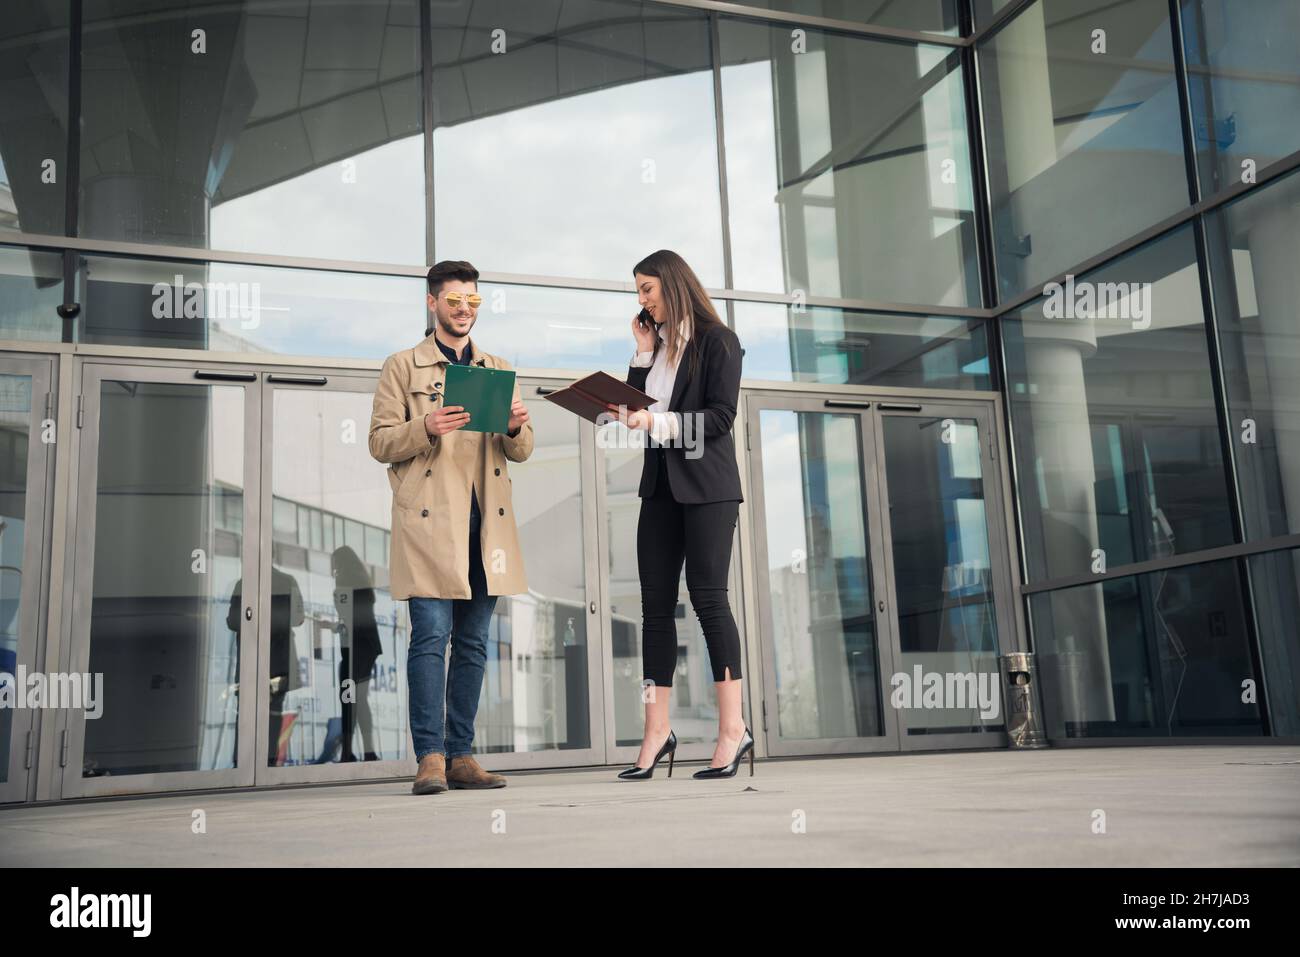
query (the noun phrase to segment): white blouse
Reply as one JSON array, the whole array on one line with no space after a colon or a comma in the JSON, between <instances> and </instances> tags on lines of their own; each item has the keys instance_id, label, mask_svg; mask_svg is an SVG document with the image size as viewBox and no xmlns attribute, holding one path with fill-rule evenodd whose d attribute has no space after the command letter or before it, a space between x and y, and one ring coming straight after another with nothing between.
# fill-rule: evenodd
<instances>
[{"instance_id":1,"label":"white blouse","mask_svg":"<svg viewBox=\"0 0 1300 957\"><path fill-rule=\"evenodd\" d=\"M647 408L653 415L649 435L658 442L663 443L676 439L679 433L679 417L666 411L671 400L680 359L684 356L685 347L690 338L693 322L689 321L680 325L678 336L680 344L678 355L679 362L670 365L667 356L667 321L658 326L658 335L664 346L656 350L637 352L629 365L636 367L650 367L645 392L657 400Z\"/></svg>"}]
</instances>

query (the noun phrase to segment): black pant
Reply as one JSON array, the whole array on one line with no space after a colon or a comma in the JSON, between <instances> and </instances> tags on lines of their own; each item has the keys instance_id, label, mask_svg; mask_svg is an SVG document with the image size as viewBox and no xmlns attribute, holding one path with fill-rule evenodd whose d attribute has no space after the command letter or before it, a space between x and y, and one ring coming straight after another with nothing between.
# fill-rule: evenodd
<instances>
[{"instance_id":1,"label":"black pant","mask_svg":"<svg viewBox=\"0 0 1300 957\"><path fill-rule=\"evenodd\" d=\"M684 559L688 592L706 639L714 682L742 677L739 633L728 602L728 575L739 501L681 505L672 496L664 456L657 448L646 452L660 459L654 496L642 499L637 536L637 550L643 612L643 676L658 686L671 687L677 658L676 610L681 572Z\"/></svg>"}]
</instances>

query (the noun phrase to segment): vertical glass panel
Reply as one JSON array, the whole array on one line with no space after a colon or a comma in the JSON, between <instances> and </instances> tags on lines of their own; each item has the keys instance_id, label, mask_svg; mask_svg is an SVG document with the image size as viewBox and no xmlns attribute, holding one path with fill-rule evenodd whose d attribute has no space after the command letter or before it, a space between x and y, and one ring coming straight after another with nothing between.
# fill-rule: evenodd
<instances>
[{"instance_id":1,"label":"vertical glass panel","mask_svg":"<svg viewBox=\"0 0 1300 957\"><path fill-rule=\"evenodd\" d=\"M636 544L641 502L638 492L646 452L635 448L619 448L618 432L624 427L614 422L598 428L597 442L604 447L606 494L606 535L608 546L610 610L612 634L613 704L616 746L640 745L644 727L642 636L642 607ZM674 732L683 744L715 740L718 715L707 646L686 585L683 567L675 616L678 643L677 664L670 700L670 718ZM734 562L729 577L729 599L739 624Z\"/></svg>"},{"instance_id":2,"label":"vertical glass panel","mask_svg":"<svg viewBox=\"0 0 1300 957\"><path fill-rule=\"evenodd\" d=\"M0 339L54 342L61 341L63 322L55 310L63 302L63 291L61 257L56 253L0 245Z\"/></svg>"},{"instance_id":3,"label":"vertical glass panel","mask_svg":"<svg viewBox=\"0 0 1300 957\"><path fill-rule=\"evenodd\" d=\"M710 37L706 15L694 10L621 0L577 3L543 0L522 3L489 3L449 0L433 4L435 249L437 258L468 259L484 271L631 281L632 266L657 248L679 251L707 286L724 285Z\"/></svg>"},{"instance_id":4,"label":"vertical glass panel","mask_svg":"<svg viewBox=\"0 0 1300 957\"><path fill-rule=\"evenodd\" d=\"M408 728L405 673L409 633L406 604L393 600L389 591L388 555L376 556L342 543L326 542L321 530L343 519L356 521L368 531L390 530L390 488L384 466L371 459L364 436L374 396L368 392L275 389L273 395L272 516L296 515L292 526L277 521L272 534L269 741L268 763L275 766L371 760L399 760L406 756ZM312 531L300 539L300 520Z\"/></svg>"},{"instance_id":5,"label":"vertical glass panel","mask_svg":"<svg viewBox=\"0 0 1300 957\"><path fill-rule=\"evenodd\" d=\"M997 15L1013 1L1011 0L970 0L977 29L989 25Z\"/></svg>"},{"instance_id":6,"label":"vertical glass panel","mask_svg":"<svg viewBox=\"0 0 1300 957\"><path fill-rule=\"evenodd\" d=\"M428 319L424 279L252 266L216 262L204 263L89 256L81 259L83 312L78 318L78 341L90 343L200 349L228 352L379 359L422 340Z\"/></svg>"},{"instance_id":7,"label":"vertical glass panel","mask_svg":"<svg viewBox=\"0 0 1300 957\"><path fill-rule=\"evenodd\" d=\"M1206 216L1205 223L1233 451L1236 459L1246 536L1255 539L1300 532L1300 425L1295 412L1300 406L1300 223L1300 175L1292 174Z\"/></svg>"},{"instance_id":8,"label":"vertical glass panel","mask_svg":"<svg viewBox=\"0 0 1300 957\"><path fill-rule=\"evenodd\" d=\"M135 0L126 12L117 0L85 0L83 33L80 234L86 237L375 262L413 263L424 261L424 172L418 0L337 0L309 3L292 0L239 0L196 9L191 0Z\"/></svg>"},{"instance_id":9,"label":"vertical glass panel","mask_svg":"<svg viewBox=\"0 0 1300 957\"><path fill-rule=\"evenodd\" d=\"M1181 0L1181 14L1199 174L1204 197L1249 180L1246 175L1300 150L1300 46L1300 6L1292 0L1252 0L1230 4L1219 0Z\"/></svg>"},{"instance_id":10,"label":"vertical glass panel","mask_svg":"<svg viewBox=\"0 0 1300 957\"><path fill-rule=\"evenodd\" d=\"M1010 298L1172 214L1190 203L1166 0L1126 0L1116 3L1040 0L1023 10L978 48L994 232L994 251L1001 298Z\"/></svg>"},{"instance_id":11,"label":"vertical glass panel","mask_svg":"<svg viewBox=\"0 0 1300 957\"><path fill-rule=\"evenodd\" d=\"M593 370L604 369L623 377L636 348L629 334L629 322L640 310L635 294L481 282L478 287L484 298L472 336L482 348L509 361L515 368ZM630 262L627 280L631 285Z\"/></svg>"},{"instance_id":12,"label":"vertical glass panel","mask_svg":"<svg viewBox=\"0 0 1300 957\"><path fill-rule=\"evenodd\" d=\"M1260 707L1243 693L1244 683L1260 684L1252 662L1238 563L1233 560L1172 569L1032 595L1029 604L1049 737L1261 735L1263 731Z\"/></svg>"},{"instance_id":13,"label":"vertical glass panel","mask_svg":"<svg viewBox=\"0 0 1300 957\"><path fill-rule=\"evenodd\" d=\"M958 33L958 0L904 0L865 3L860 0L738 0L742 5L803 15L858 22L877 26L954 35Z\"/></svg>"},{"instance_id":14,"label":"vertical glass panel","mask_svg":"<svg viewBox=\"0 0 1300 957\"><path fill-rule=\"evenodd\" d=\"M791 27L722 18L719 23L734 289L956 306L980 304L971 177L963 89L958 53L947 48L868 39L807 29L792 37Z\"/></svg>"},{"instance_id":15,"label":"vertical glass panel","mask_svg":"<svg viewBox=\"0 0 1300 957\"><path fill-rule=\"evenodd\" d=\"M476 721L475 748L479 753L580 749L591 748L585 549L581 488L583 471L578 434L581 420L537 396L534 389L521 389L535 432L535 450L527 462L509 464L513 501L529 586L526 593L499 598L489 634L485 687Z\"/></svg>"},{"instance_id":16,"label":"vertical glass panel","mask_svg":"<svg viewBox=\"0 0 1300 957\"><path fill-rule=\"evenodd\" d=\"M1297 637L1296 622L1300 620L1300 552L1291 550L1257 555L1249 558L1250 580L1259 639L1259 647L1272 734L1278 736L1300 736L1300 641Z\"/></svg>"},{"instance_id":17,"label":"vertical glass panel","mask_svg":"<svg viewBox=\"0 0 1300 957\"><path fill-rule=\"evenodd\" d=\"M886 415L882 418L900 653L895 671L908 677L915 703L931 674L942 676L945 707L907 707L905 727L909 735L996 731L1003 726L997 628L982 469L984 442L975 419Z\"/></svg>"},{"instance_id":18,"label":"vertical glass panel","mask_svg":"<svg viewBox=\"0 0 1300 957\"><path fill-rule=\"evenodd\" d=\"M1219 426L1213 393L1192 229L1186 226L1103 267L1049 290L1049 295L1002 319L1024 541L1029 580L1106 571L1126 564L1232 543L1233 535Z\"/></svg>"},{"instance_id":19,"label":"vertical glass panel","mask_svg":"<svg viewBox=\"0 0 1300 957\"><path fill-rule=\"evenodd\" d=\"M989 390L990 386L985 324L979 320L880 314L826 307L734 301L735 327L745 349L743 374L746 379L905 387Z\"/></svg>"},{"instance_id":20,"label":"vertical glass panel","mask_svg":"<svg viewBox=\"0 0 1300 957\"><path fill-rule=\"evenodd\" d=\"M221 500L242 501L244 493L244 392L243 388L106 380L101 384L90 639L89 672L104 675L98 688L103 714L86 722L83 776L222 769L236 766L239 707L253 707L254 695L239 693L240 599L231 597L243 591L242 536L218 526Z\"/></svg>"},{"instance_id":21,"label":"vertical glass panel","mask_svg":"<svg viewBox=\"0 0 1300 957\"><path fill-rule=\"evenodd\" d=\"M67 111L70 4L64 0L26 0L20 3L6 3L0 26L0 166L0 233L12 231L52 235L65 235L65 200L67 185Z\"/></svg>"},{"instance_id":22,"label":"vertical glass panel","mask_svg":"<svg viewBox=\"0 0 1300 957\"><path fill-rule=\"evenodd\" d=\"M26 537L26 521L28 505L27 479L32 411L32 381L29 376L0 375L0 676L0 681L9 680L16 675L20 638L22 584L24 580L23 560ZM0 708L0 784L8 780L14 708Z\"/></svg>"},{"instance_id":23,"label":"vertical glass panel","mask_svg":"<svg viewBox=\"0 0 1300 957\"><path fill-rule=\"evenodd\" d=\"M863 485L860 416L764 409L760 413L768 586L772 619L766 623L773 642L779 736L787 740L879 736L884 734L878 636L875 622Z\"/></svg>"}]
</instances>

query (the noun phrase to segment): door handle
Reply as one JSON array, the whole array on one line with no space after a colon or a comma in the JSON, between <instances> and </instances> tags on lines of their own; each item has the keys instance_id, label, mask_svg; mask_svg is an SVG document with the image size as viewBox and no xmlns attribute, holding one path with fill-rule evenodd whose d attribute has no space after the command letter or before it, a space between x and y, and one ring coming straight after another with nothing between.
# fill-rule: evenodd
<instances>
[{"instance_id":1,"label":"door handle","mask_svg":"<svg viewBox=\"0 0 1300 957\"><path fill-rule=\"evenodd\" d=\"M245 610L244 616L246 621L251 621L253 616L253 611L250 605Z\"/></svg>"},{"instance_id":2,"label":"door handle","mask_svg":"<svg viewBox=\"0 0 1300 957\"><path fill-rule=\"evenodd\" d=\"M324 386L328 381L327 377L323 376L292 375L284 374L274 373L267 376L267 380L273 383Z\"/></svg>"},{"instance_id":3,"label":"door handle","mask_svg":"<svg viewBox=\"0 0 1300 957\"><path fill-rule=\"evenodd\" d=\"M824 401L824 407L831 408L841 408L866 409L871 406L871 401L842 400L828 399Z\"/></svg>"},{"instance_id":4,"label":"door handle","mask_svg":"<svg viewBox=\"0 0 1300 957\"><path fill-rule=\"evenodd\" d=\"M591 601L589 605L589 609L591 614L595 614L597 610L596 602Z\"/></svg>"},{"instance_id":5,"label":"door handle","mask_svg":"<svg viewBox=\"0 0 1300 957\"><path fill-rule=\"evenodd\" d=\"M878 610L881 614L885 611L885 604L882 598L878 602Z\"/></svg>"},{"instance_id":6,"label":"door handle","mask_svg":"<svg viewBox=\"0 0 1300 957\"><path fill-rule=\"evenodd\" d=\"M212 370L195 370L194 375L195 379L204 380L246 382L255 382L257 378L256 374L251 372L243 372Z\"/></svg>"},{"instance_id":7,"label":"door handle","mask_svg":"<svg viewBox=\"0 0 1300 957\"><path fill-rule=\"evenodd\" d=\"M546 396L558 391L556 388L539 386L536 390L536 394L540 396Z\"/></svg>"}]
</instances>

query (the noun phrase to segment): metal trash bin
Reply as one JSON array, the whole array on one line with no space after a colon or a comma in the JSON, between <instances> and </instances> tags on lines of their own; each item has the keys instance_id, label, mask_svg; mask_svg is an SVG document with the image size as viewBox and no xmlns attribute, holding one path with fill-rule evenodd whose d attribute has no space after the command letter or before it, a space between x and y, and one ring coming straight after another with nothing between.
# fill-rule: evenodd
<instances>
[{"instance_id":1,"label":"metal trash bin","mask_svg":"<svg viewBox=\"0 0 1300 957\"><path fill-rule=\"evenodd\" d=\"M1049 746L1042 724L1042 717L1037 686L1034 653L1016 652L999 656L999 663L1002 676L1005 723L1011 747L1018 749L1044 748Z\"/></svg>"}]
</instances>

